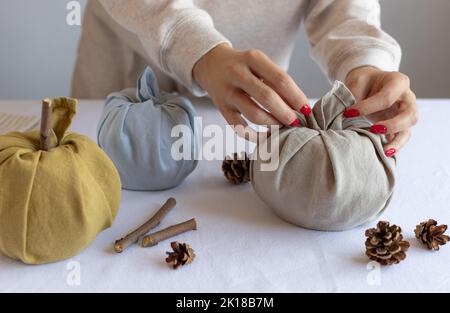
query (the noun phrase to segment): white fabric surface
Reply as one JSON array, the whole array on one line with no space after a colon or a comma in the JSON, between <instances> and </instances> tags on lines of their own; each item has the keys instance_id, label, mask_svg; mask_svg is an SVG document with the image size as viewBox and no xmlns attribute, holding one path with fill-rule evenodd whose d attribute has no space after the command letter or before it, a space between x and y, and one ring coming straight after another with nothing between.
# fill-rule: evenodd
<instances>
[{"instance_id":1,"label":"white fabric surface","mask_svg":"<svg viewBox=\"0 0 450 313\"><path fill-rule=\"evenodd\" d=\"M121 209L113 227L103 232L87 250L71 260L43 266L27 266L0 255L0 292L179 292L288 292L311 291L337 292L450 291L450 246L445 246L437 253L426 250L415 240L413 231L416 224L431 217L450 225L450 152L448 120L450 113L450 100L420 100L421 119L409 144L399 156L396 191L393 201L382 217L403 227L405 236L412 244L406 260L399 265L380 269L380 284L372 285L366 281L377 273L367 269L368 261L364 254L364 229L376 223L341 233L329 233L306 230L288 224L279 219L257 197L249 186L230 186L221 174L220 161L201 161L196 171L180 186L172 190L161 192L124 192ZM196 251L197 257L194 263L175 272L164 263L165 253L169 247L169 240L146 250L136 246L117 256L112 250L112 243L153 214L170 195L178 199L178 207L168 215L160 227L197 217L199 230L179 236L177 240L190 243ZM79 113L71 130L95 137L96 124L101 112L102 102L82 102L79 106ZM40 101L21 102L0 101L0 112L39 114ZM216 122L223 125L224 121L212 106L197 105L198 112L205 117L205 125ZM72 262L78 262L81 270L80 286L71 284Z\"/></svg>"}]
</instances>

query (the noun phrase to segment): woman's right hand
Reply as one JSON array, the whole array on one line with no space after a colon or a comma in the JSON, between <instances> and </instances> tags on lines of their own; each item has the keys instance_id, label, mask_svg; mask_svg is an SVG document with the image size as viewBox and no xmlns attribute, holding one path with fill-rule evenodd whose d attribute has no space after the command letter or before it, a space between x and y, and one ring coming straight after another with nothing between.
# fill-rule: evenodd
<instances>
[{"instance_id":1,"label":"woman's right hand","mask_svg":"<svg viewBox=\"0 0 450 313\"><path fill-rule=\"evenodd\" d=\"M226 44L221 44L202 57L197 63L193 70L194 78L201 87L208 92L213 101L229 124L233 127L238 134L252 141L256 141L258 137L252 137L257 134L250 129L242 115L255 124L267 126L276 125L282 126L286 125L295 126L299 124L296 111L306 115L312 113L306 96L289 75L273 62L265 54L258 50L238 51Z\"/></svg>"}]
</instances>

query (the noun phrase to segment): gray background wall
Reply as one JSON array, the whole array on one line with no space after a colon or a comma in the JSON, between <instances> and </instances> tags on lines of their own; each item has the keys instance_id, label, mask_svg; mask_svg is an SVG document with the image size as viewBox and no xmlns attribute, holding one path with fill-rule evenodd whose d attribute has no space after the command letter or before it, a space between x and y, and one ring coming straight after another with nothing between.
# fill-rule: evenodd
<instances>
[{"instance_id":1,"label":"gray background wall","mask_svg":"<svg viewBox=\"0 0 450 313\"><path fill-rule=\"evenodd\" d=\"M68 1L54 0L31 1L27 0L0 0L0 99L32 99L69 94L71 76L75 59L77 43L81 31L80 27L66 25L66 5ZM401 43L404 54L402 70L412 78L413 87L420 98L450 98L450 81L447 76L450 71L450 20L447 16L450 12L450 0L381 0L383 27ZM308 46L302 30L299 38L290 71L303 90L311 97L320 97L328 88L328 83L316 65L309 57ZM87 0L81 0L80 3L84 6Z\"/></svg>"}]
</instances>

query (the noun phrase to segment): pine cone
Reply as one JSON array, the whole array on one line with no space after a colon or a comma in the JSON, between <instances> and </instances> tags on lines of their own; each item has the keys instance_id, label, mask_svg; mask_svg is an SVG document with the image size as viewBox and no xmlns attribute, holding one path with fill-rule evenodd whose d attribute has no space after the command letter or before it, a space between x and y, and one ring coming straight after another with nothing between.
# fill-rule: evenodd
<instances>
[{"instance_id":1,"label":"pine cone","mask_svg":"<svg viewBox=\"0 0 450 313\"><path fill-rule=\"evenodd\" d=\"M381 221L377 225L377 227L366 230L365 236L368 237L365 243L366 249L366 254L370 259L378 262L383 265L388 265L397 264L406 258L406 252L410 246L409 242L403 240L402 232L401 228L396 225L389 226L389 222Z\"/></svg>"},{"instance_id":2,"label":"pine cone","mask_svg":"<svg viewBox=\"0 0 450 313\"><path fill-rule=\"evenodd\" d=\"M167 252L165 253L169 256L165 259L167 263L171 263L174 269L177 269L179 266L183 266L192 263L196 255L195 255L194 251L189 245L185 243L181 244L177 242L172 242L171 245L173 252Z\"/></svg>"},{"instance_id":3,"label":"pine cone","mask_svg":"<svg viewBox=\"0 0 450 313\"><path fill-rule=\"evenodd\" d=\"M231 157L227 157L223 162L222 166L222 170L226 178L233 184L239 184L246 183L250 181L250 161L248 156L245 152L242 154L234 153Z\"/></svg>"},{"instance_id":4,"label":"pine cone","mask_svg":"<svg viewBox=\"0 0 450 313\"><path fill-rule=\"evenodd\" d=\"M416 226L415 232L416 238L418 238L422 243L427 245L428 249L433 250L431 249L438 251L440 245L445 245L450 239L450 237L444 234L447 229L447 225L437 225L437 221L432 219L427 220L429 221L423 222Z\"/></svg>"}]
</instances>

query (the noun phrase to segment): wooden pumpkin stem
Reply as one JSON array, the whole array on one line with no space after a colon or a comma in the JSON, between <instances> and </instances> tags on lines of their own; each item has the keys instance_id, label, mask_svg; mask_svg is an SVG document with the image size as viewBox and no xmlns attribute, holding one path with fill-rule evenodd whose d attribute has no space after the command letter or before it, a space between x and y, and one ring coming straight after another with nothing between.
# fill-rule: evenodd
<instances>
[{"instance_id":1,"label":"wooden pumpkin stem","mask_svg":"<svg viewBox=\"0 0 450 313\"><path fill-rule=\"evenodd\" d=\"M48 99L44 99L42 102L42 113L41 117L40 138L40 149L44 151L49 151L50 147L51 126L52 104L52 100Z\"/></svg>"}]
</instances>

